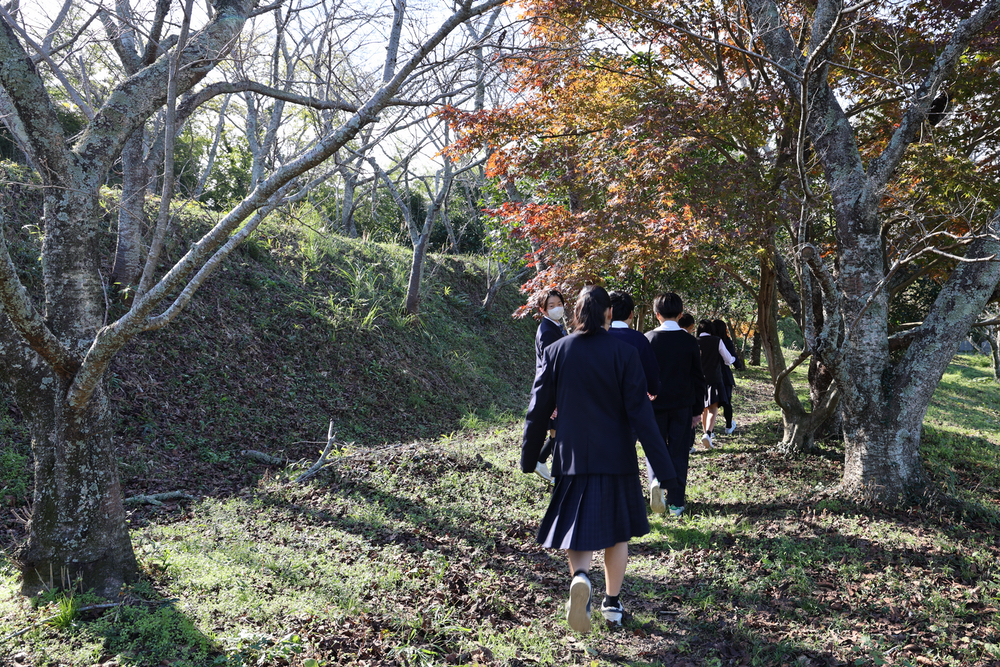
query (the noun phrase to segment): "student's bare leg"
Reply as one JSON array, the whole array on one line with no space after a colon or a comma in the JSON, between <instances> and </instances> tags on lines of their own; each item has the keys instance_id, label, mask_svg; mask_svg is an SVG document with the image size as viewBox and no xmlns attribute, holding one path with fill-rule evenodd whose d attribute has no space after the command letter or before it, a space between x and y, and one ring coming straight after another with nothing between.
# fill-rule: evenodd
<instances>
[{"instance_id":1,"label":"student's bare leg","mask_svg":"<svg viewBox=\"0 0 1000 667\"><path fill-rule=\"evenodd\" d=\"M705 431L710 433L714 431L714 424L715 424L718 412L718 403L714 403L708 407L703 414L703 420L705 427Z\"/></svg>"},{"instance_id":2,"label":"student's bare leg","mask_svg":"<svg viewBox=\"0 0 1000 667\"><path fill-rule=\"evenodd\" d=\"M623 582L626 570L628 558L628 542L622 542L604 550L605 567L606 595L611 596L615 596L619 595Z\"/></svg>"},{"instance_id":3,"label":"student's bare leg","mask_svg":"<svg viewBox=\"0 0 1000 667\"><path fill-rule=\"evenodd\" d=\"M569 567L571 576L580 570L589 572L593 551L586 551L566 550L569 563Z\"/></svg>"}]
</instances>

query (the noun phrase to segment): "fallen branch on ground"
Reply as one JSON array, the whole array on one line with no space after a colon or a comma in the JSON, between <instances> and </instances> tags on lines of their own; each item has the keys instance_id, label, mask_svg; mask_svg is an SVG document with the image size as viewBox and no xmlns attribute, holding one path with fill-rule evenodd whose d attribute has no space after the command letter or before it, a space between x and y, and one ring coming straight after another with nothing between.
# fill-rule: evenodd
<instances>
[{"instance_id":1,"label":"fallen branch on ground","mask_svg":"<svg viewBox=\"0 0 1000 667\"><path fill-rule=\"evenodd\" d=\"M242 450L241 455L260 462L271 465L282 465L286 463L286 460L255 450Z\"/></svg>"},{"instance_id":2,"label":"fallen branch on ground","mask_svg":"<svg viewBox=\"0 0 1000 667\"><path fill-rule=\"evenodd\" d=\"M306 471L297 477L293 482L300 483L306 480L317 473L323 466L334 442L333 423L331 419L328 429L328 433L326 445L319 459Z\"/></svg>"},{"instance_id":3,"label":"fallen branch on ground","mask_svg":"<svg viewBox=\"0 0 1000 667\"><path fill-rule=\"evenodd\" d=\"M147 504L160 506L164 504L163 501L176 500L193 500L195 497L179 491L172 491L148 495L139 495L128 498L124 502L128 504Z\"/></svg>"}]
</instances>

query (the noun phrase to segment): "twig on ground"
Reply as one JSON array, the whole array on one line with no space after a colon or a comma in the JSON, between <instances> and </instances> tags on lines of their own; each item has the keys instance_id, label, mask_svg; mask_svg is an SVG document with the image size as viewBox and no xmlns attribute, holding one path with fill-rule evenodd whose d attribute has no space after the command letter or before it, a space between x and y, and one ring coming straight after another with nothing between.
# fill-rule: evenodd
<instances>
[{"instance_id":1,"label":"twig on ground","mask_svg":"<svg viewBox=\"0 0 1000 667\"><path fill-rule=\"evenodd\" d=\"M124 502L128 504L137 504L164 505L163 501L174 500L193 500L194 497L183 492L179 491L166 492L148 495L139 495L128 498Z\"/></svg>"}]
</instances>

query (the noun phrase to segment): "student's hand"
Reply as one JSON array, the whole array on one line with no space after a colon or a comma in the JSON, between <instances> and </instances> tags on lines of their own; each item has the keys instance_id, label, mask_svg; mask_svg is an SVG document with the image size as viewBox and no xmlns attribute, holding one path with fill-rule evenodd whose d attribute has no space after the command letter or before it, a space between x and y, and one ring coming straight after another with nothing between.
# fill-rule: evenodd
<instances>
[{"instance_id":1,"label":"student's hand","mask_svg":"<svg viewBox=\"0 0 1000 667\"><path fill-rule=\"evenodd\" d=\"M555 420L557 417L558 412L558 408L556 408L553 412L550 418L551 420Z\"/></svg>"},{"instance_id":2,"label":"student's hand","mask_svg":"<svg viewBox=\"0 0 1000 667\"><path fill-rule=\"evenodd\" d=\"M696 429L699 425L701 421L701 416L699 415L696 415L692 416L692 429Z\"/></svg>"},{"instance_id":3,"label":"student's hand","mask_svg":"<svg viewBox=\"0 0 1000 667\"><path fill-rule=\"evenodd\" d=\"M654 395L647 393L647 395L650 401L655 401L656 397L656 395Z\"/></svg>"}]
</instances>

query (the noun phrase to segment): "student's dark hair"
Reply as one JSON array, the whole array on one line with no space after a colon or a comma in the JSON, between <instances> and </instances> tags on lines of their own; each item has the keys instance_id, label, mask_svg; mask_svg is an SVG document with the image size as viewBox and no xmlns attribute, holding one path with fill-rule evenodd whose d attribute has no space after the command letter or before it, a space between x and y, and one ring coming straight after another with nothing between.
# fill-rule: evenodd
<instances>
[{"instance_id":1,"label":"student's dark hair","mask_svg":"<svg viewBox=\"0 0 1000 667\"><path fill-rule=\"evenodd\" d=\"M610 297L603 287L590 285L583 288L577 298L574 311L575 331L584 334L591 334L603 328L606 321L605 316L607 309L611 307Z\"/></svg>"},{"instance_id":2,"label":"student's dark hair","mask_svg":"<svg viewBox=\"0 0 1000 667\"><path fill-rule=\"evenodd\" d=\"M683 312L683 304L680 296L672 292L668 292L657 296L654 300L654 308L657 314L665 318L675 318Z\"/></svg>"},{"instance_id":3,"label":"student's dark hair","mask_svg":"<svg viewBox=\"0 0 1000 667\"><path fill-rule=\"evenodd\" d=\"M536 300L536 307L540 309L547 309L548 299L553 296L558 297L565 307L565 300L562 294L558 290L552 289L539 293L539 294Z\"/></svg>"},{"instance_id":4,"label":"student's dark hair","mask_svg":"<svg viewBox=\"0 0 1000 667\"><path fill-rule=\"evenodd\" d=\"M711 335L715 335L713 325L711 321L702 319L704 320L699 320L696 332L699 336L703 333L707 333Z\"/></svg>"},{"instance_id":5,"label":"student's dark hair","mask_svg":"<svg viewBox=\"0 0 1000 667\"><path fill-rule=\"evenodd\" d=\"M729 339L728 329L724 320L718 319L712 321L713 329L712 333L716 336L725 339Z\"/></svg>"},{"instance_id":6,"label":"student's dark hair","mask_svg":"<svg viewBox=\"0 0 1000 667\"><path fill-rule=\"evenodd\" d=\"M685 312L681 316L678 320L678 325L683 329L687 329L694 324L695 320L693 315L689 313Z\"/></svg>"},{"instance_id":7,"label":"student's dark hair","mask_svg":"<svg viewBox=\"0 0 1000 667\"><path fill-rule=\"evenodd\" d=\"M616 321L624 321L634 312L634 299L627 293L622 293L614 291L609 294L612 310L612 319Z\"/></svg>"}]
</instances>

